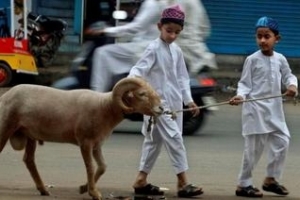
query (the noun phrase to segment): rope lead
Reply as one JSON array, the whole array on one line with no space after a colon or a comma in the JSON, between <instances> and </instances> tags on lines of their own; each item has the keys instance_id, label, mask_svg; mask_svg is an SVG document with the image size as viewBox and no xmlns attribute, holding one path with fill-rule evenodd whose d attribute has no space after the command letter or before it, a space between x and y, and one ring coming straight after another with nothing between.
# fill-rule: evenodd
<instances>
[{"instance_id":1,"label":"rope lead","mask_svg":"<svg viewBox=\"0 0 300 200\"><path fill-rule=\"evenodd\" d=\"M188 108L180 110L174 111L165 111L164 114L171 115L172 120L173 119L176 119L176 113L188 111L199 109L202 109L212 107L224 105L226 105L230 103L230 101L223 101L225 102L220 102L218 103L205 105L197 107L192 108ZM269 99L282 97L286 96L283 94L282 95L278 95L265 97L249 99L242 100L240 101L241 103L255 101Z\"/></svg>"}]
</instances>

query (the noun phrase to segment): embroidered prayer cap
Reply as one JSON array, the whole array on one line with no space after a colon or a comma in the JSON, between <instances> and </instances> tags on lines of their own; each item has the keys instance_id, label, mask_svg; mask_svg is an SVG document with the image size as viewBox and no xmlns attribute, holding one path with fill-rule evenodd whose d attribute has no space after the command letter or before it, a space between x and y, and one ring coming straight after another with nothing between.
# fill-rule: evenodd
<instances>
[{"instance_id":1,"label":"embroidered prayer cap","mask_svg":"<svg viewBox=\"0 0 300 200\"><path fill-rule=\"evenodd\" d=\"M279 27L278 23L275 19L268 17L264 16L264 17L259 18L256 24L256 29L260 27L264 27L268 28L274 32L278 34L279 32Z\"/></svg>"},{"instance_id":2,"label":"embroidered prayer cap","mask_svg":"<svg viewBox=\"0 0 300 200\"><path fill-rule=\"evenodd\" d=\"M182 9L178 4L171 6L163 10L161 17L161 22L173 22L178 24L182 26L183 26L185 17L185 14Z\"/></svg>"}]
</instances>

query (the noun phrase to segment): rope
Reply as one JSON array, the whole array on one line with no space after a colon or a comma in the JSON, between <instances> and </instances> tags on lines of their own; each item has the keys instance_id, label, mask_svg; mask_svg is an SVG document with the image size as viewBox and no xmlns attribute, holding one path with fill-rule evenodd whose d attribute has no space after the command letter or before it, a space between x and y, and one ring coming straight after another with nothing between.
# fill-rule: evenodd
<instances>
[{"instance_id":1,"label":"rope","mask_svg":"<svg viewBox=\"0 0 300 200\"><path fill-rule=\"evenodd\" d=\"M192 108L188 108L180 110L174 111L167 111L163 112L163 114L172 115L171 118L174 119L176 118L176 113L188 111L199 109L201 109L218 106L225 105L229 104L231 102L229 101L223 101L225 102L220 102L218 103L205 105L197 107ZM283 97L286 95L284 94L280 94L282 95L268 96L269 97L254 98L250 99L240 100L240 103L242 103L256 101L268 99L279 98L279 97ZM150 133L152 124L155 124L155 118L154 118L151 116L149 120L149 123L147 128L147 132ZM294 106L297 103L296 98L294 98Z\"/></svg>"},{"instance_id":2,"label":"rope","mask_svg":"<svg viewBox=\"0 0 300 200\"><path fill-rule=\"evenodd\" d=\"M174 118L176 117L176 113L188 111L199 109L203 109L206 108L219 106L224 105L226 105L230 103L230 101L223 101L225 102L220 102L218 103L205 105L197 107L192 108L188 108L180 110L174 111L165 111L164 114L168 114L173 116L171 117ZM269 99L282 97L286 96L283 94L282 95L278 95L265 97L249 99L242 100L240 101L241 103L255 101Z\"/></svg>"}]
</instances>

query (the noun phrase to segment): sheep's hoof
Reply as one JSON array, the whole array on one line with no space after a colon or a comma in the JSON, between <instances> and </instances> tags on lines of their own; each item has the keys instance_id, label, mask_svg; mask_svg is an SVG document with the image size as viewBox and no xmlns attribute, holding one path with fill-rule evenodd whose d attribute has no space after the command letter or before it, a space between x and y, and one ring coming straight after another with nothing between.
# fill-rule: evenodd
<instances>
[{"instance_id":1,"label":"sheep's hoof","mask_svg":"<svg viewBox=\"0 0 300 200\"><path fill-rule=\"evenodd\" d=\"M93 200L102 200L102 196L101 193L96 190L92 190L94 191L89 191L89 195L91 196Z\"/></svg>"},{"instance_id":2,"label":"sheep's hoof","mask_svg":"<svg viewBox=\"0 0 300 200\"><path fill-rule=\"evenodd\" d=\"M50 193L46 190L42 190L44 191L40 191L40 195L43 196L50 196Z\"/></svg>"},{"instance_id":3,"label":"sheep's hoof","mask_svg":"<svg viewBox=\"0 0 300 200\"><path fill-rule=\"evenodd\" d=\"M81 185L79 188L79 193L82 194L86 193L88 190L88 186L86 183L85 185Z\"/></svg>"},{"instance_id":4,"label":"sheep's hoof","mask_svg":"<svg viewBox=\"0 0 300 200\"><path fill-rule=\"evenodd\" d=\"M39 186L41 187L36 187L38 191L39 191L41 196L50 196L50 194L48 190L43 186Z\"/></svg>"},{"instance_id":5,"label":"sheep's hoof","mask_svg":"<svg viewBox=\"0 0 300 200\"><path fill-rule=\"evenodd\" d=\"M94 197L91 199L96 200L102 200L102 197L98 198L99 197Z\"/></svg>"}]
</instances>

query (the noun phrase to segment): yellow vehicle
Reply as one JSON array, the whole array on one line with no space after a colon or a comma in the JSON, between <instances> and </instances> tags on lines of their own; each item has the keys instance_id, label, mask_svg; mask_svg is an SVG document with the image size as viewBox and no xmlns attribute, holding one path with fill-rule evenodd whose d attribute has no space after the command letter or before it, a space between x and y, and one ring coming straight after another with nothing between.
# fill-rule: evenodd
<instances>
[{"instance_id":1,"label":"yellow vehicle","mask_svg":"<svg viewBox=\"0 0 300 200\"><path fill-rule=\"evenodd\" d=\"M19 73L23 73L27 74L38 75L38 72L37 67L35 63L34 57L28 52L28 41L24 39L22 40L18 40L14 38L0 38L0 87L8 86L13 80L14 79L16 74Z\"/></svg>"},{"instance_id":2,"label":"yellow vehicle","mask_svg":"<svg viewBox=\"0 0 300 200\"><path fill-rule=\"evenodd\" d=\"M29 48L29 43L27 37L27 29L22 27L27 27L27 22L26 18L28 5L32 0L21 1L15 0L1 0L0 5L0 87L8 86L14 79L16 74L21 73L36 75L38 75L38 70L35 61L34 56L30 53ZM17 30L24 30L22 37L17 37Z\"/></svg>"}]
</instances>

